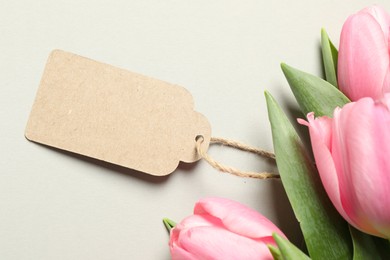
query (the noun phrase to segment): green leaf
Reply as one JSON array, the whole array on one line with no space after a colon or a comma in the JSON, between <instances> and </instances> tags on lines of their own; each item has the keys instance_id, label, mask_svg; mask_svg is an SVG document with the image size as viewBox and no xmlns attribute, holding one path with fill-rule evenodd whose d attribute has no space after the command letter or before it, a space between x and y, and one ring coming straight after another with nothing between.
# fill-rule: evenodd
<instances>
[{"instance_id":1,"label":"green leaf","mask_svg":"<svg viewBox=\"0 0 390 260\"><path fill-rule=\"evenodd\" d=\"M336 87L338 87L337 78L337 69L338 55L338 51L330 40L327 33L324 28L321 31L321 46L323 61L325 71L326 79L328 82Z\"/></svg>"},{"instance_id":2,"label":"green leaf","mask_svg":"<svg viewBox=\"0 0 390 260\"><path fill-rule=\"evenodd\" d=\"M265 94L267 103L269 119L271 124L274 148L275 152L277 165L281 178L284 187L296 217L301 227L310 256L314 259L352 259L352 246L347 224L337 212L328 198L324 190L317 171L310 159L303 145L294 128L272 96L266 92Z\"/></svg>"},{"instance_id":3,"label":"green leaf","mask_svg":"<svg viewBox=\"0 0 390 260\"><path fill-rule=\"evenodd\" d=\"M281 66L285 76L302 111L306 115L310 112L314 112L316 117L325 115L331 117L333 116L333 112L336 107L341 107L350 101L345 95L332 85L326 81L320 78L296 69L287 65L282 63Z\"/></svg>"},{"instance_id":4,"label":"green leaf","mask_svg":"<svg viewBox=\"0 0 390 260\"><path fill-rule=\"evenodd\" d=\"M289 241L283 237L274 232L273 237L278 246L281 255L283 260L305 260L310 259L310 258Z\"/></svg>"},{"instance_id":5,"label":"green leaf","mask_svg":"<svg viewBox=\"0 0 390 260\"><path fill-rule=\"evenodd\" d=\"M169 233L171 230L171 229L175 227L176 225L176 223L170 219L166 218L163 218L163 222L165 226Z\"/></svg>"},{"instance_id":6,"label":"green leaf","mask_svg":"<svg viewBox=\"0 0 390 260\"><path fill-rule=\"evenodd\" d=\"M353 240L353 245L354 251L353 256L353 260L379 259L381 259L379 253L371 236L360 231L351 226L350 227L350 232L352 236Z\"/></svg>"},{"instance_id":7,"label":"green leaf","mask_svg":"<svg viewBox=\"0 0 390 260\"><path fill-rule=\"evenodd\" d=\"M278 248L271 245L268 245L268 247L272 255L274 260L283 260L283 258L279 249Z\"/></svg>"}]
</instances>

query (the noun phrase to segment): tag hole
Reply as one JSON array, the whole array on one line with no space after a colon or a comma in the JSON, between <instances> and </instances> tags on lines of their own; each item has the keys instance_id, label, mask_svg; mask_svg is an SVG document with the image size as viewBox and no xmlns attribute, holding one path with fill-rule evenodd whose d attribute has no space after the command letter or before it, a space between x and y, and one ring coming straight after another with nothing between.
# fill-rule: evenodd
<instances>
[{"instance_id":1,"label":"tag hole","mask_svg":"<svg viewBox=\"0 0 390 260\"><path fill-rule=\"evenodd\" d=\"M203 142L204 138L203 135L197 135L195 138L195 140L196 142L201 139L202 139Z\"/></svg>"}]
</instances>

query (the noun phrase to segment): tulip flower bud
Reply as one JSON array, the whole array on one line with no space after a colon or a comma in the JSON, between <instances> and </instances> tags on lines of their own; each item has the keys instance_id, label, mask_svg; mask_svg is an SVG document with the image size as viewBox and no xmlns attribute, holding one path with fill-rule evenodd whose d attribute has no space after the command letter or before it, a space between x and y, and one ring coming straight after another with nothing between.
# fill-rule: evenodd
<instances>
[{"instance_id":1,"label":"tulip flower bud","mask_svg":"<svg viewBox=\"0 0 390 260\"><path fill-rule=\"evenodd\" d=\"M298 119L300 123L309 127L310 136L315 159L322 182L329 197L337 210L350 224L364 232L384 238L390 238L390 158L390 94L386 94L379 102L369 98L363 98L355 102L346 104L342 109L336 107L333 118L321 117L314 119L313 113L307 114L308 122Z\"/></svg>"},{"instance_id":2,"label":"tulip flower bud","mask_svg":"<svg viewBox=\"0 0 390 260\"><path fill-rule=\"evenodd\" d=\"M381 7L375 6L366 8L348 18L343 26L340 38L338 61L338 83L341 91L353 101L366 97L377 99L382 97L384 93L390 92L389 37L390 15L384 11Z\"/></svg>"},{"instance_id":3,"label":"tulip flower bud","mask_svg":"<svg viewBox=\"0 0 390 260\"><path fill-rule=\"evenodd\" d=\"M271 234L275 232L284 237L286 236L270 221L259 213L236 202L227 199L217 198L207 198L197 202L194 209L194 214L186 218L174 227L171 231L170 243L170 248L172 259L259 259L273 259L267 245L276 246Z\"/></svg>"}]
</instances>

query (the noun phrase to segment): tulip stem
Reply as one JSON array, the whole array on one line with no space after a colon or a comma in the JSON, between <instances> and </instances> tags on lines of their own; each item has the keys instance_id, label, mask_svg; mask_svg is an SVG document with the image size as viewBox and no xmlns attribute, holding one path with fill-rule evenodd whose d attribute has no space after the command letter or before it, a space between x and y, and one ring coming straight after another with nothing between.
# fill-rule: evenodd
<instances>
[{"instance_id":1,"label":"tulip stem","mask_svg":"<svg viewBox=\"0 0 390 260\"><path fill-rule=\"evenodd\" d=\"M176 223L170 219L166 218L163 218L163 222L165 226L169 233L176 225Z\"/></svg>"}]
</instances>

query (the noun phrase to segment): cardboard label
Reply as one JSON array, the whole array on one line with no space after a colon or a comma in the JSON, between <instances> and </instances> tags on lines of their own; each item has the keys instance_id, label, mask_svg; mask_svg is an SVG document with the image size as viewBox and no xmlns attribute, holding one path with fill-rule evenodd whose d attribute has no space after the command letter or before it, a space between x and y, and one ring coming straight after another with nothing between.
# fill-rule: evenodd
<instances>
[{"instance_id":1,"label":"cardboard label","mask_svg":"<svg viewBox=\"0 0 390 260\"><path fill-rule=\"evenodd\" d=\"M196 151L196 135L204 136L203 149L207 150L209 144L211 132L210 125L204 116L194 111L193 99L189 92L182 87L134 73L63 51L55 50L49 56L36 98L28 122L25 135L28 140L91 157L154 175L167 175L175 170L180 161L187 162L194 162L200 159Z\"/></svg>"}]
</instances>

